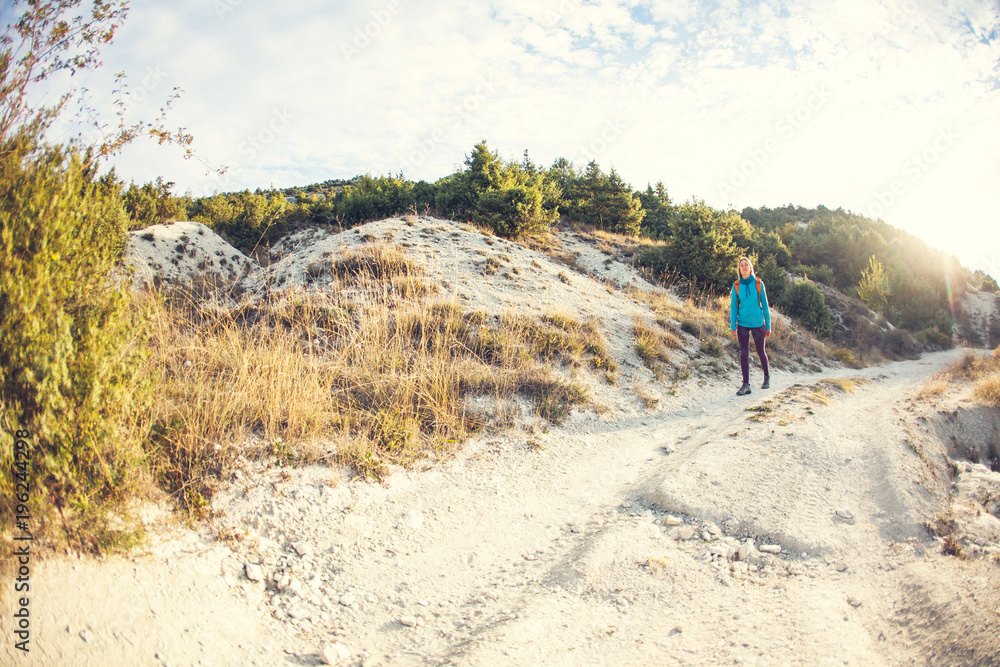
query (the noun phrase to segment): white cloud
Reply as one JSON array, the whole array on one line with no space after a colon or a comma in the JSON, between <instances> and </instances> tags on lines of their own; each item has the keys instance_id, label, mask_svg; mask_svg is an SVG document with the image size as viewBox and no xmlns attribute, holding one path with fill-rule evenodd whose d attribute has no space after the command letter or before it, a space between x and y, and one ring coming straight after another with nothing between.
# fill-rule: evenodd
<instances>
[{"instance_id":1,"label":"white cloud","mask_svg":"<svg viewBox=\"0 0 1000 667\"><path fill-rule=\"evenodd\" d=\"M133 87L149 66L167 73L145 96L147 117L176 85L185 90L167 124L185 126L196 136L196 147L213 165L237 159L242 168L227 181L233 187L283 186L349 176L366 169L405 171L408 177L434 179L458 167L475 142L484 138L506 155L529 149L534 160L547 164L557 156L596 158L605 169L614 166L637 187L662 179L676 199L697 196L717 205L779 205L791 201L861 210L942 127L962 127L962 143L885 214L892 224L928 230L947 207L934 202L960 199L967 230L1000 207L996 191L999 101L997 7L974 0L934 6L907 0L815 0L754 5L732 1L648 0L455 0L434 5L374 0L337 6L322 2L240 3L220 18L211 3L184 0L167 5L138 4L105 60L111 71L128 66ZM118 163L121 172L146 181L161 175L197 192L218 186L198 163L180 161L176 152L137 145ZM743 186L723 197L717 187L770 139L778 144ZM817 85L830 91L828 98L795 126L780 123L806 106ZM275 113L284 111L293 117L280 132L267 133ZM96 91L109 88L109 76L87 82ZM246 150L253 137L270 139L256 151Z\"/></svg>"}]
</instances>

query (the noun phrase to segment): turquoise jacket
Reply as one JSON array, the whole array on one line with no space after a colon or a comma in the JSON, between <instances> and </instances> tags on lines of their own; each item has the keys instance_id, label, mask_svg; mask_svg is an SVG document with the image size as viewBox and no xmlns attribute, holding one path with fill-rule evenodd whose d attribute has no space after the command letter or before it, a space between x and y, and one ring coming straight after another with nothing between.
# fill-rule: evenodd
<instances>
[{"instance_id":1,"label":"turquoise jacket","mask_svg":"<svg viewBox=\"0 0 1000 667\"><path fill-rule=\"evenodd\" d=\"M736 330L738 325L750 328L757 328L765 324L767 331L771 329L770 317L766 289L762 281L759 301L755 284L756 276L752 274L748 279L739 279L739 298L737 298L736 284L731 289L731 330Z\"/></svg>"}]
</instances>

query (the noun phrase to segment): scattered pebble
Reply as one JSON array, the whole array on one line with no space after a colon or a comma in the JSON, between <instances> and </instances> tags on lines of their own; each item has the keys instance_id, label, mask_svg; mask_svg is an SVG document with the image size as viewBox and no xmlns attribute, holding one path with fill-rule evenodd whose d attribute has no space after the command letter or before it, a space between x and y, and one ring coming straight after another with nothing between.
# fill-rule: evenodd
<instances>
[{"instance_id":1,"label":"scattered pebble","mask_svg":"<svg viewBox=\"0 0 1000 667\"><path fill-rule=\"evenodd\" d=\"M346 607L351 607L356 601L356 596L352 593L347 593L339 597L339 604Z\"/></svg>"},{"instance_id":2,"label":"scattered pebble","mask_svg":"<svg viewBox=\"0 0 1000 667\"><path fill-rule=\"evenodd\" d=\"M92 632L88 629L84 629L79 632L80 637L84 642L91 643L94 641L94 636Z\"/></svg>"},{"instance_id":3,"label":"scattered pebble","mask_svg":"<svg viewBox=\"0 0 1000 667\"><path fill-rule=\"evenodd\" d=\"M264 575L263 570L260 565L248 563L249 564L245 564L245 573L248 580L255 582L263 581Z\"/></svg>"},{"instance_id":4,"label":"scattered pebble","mask_svg":"<svg viewBox=\"0 0 1000 667\"><path fill-rule=\"evenodd\" d=\"M845 520L851 520L855 517L852 512L846 509L836 509L836 515L841 518Z\"/></svg>"},{"instance_id":5,"label":"scattered pebble","mask_svg":"<svg viewBox=\"0 0 1000 667\"><path fill-rule=\"evenodd\" d=\"M336 643L331 643L323 647L318 653L320 661L324 664L329 665L336 665L342 661L349 659L351 655L350 651L343 645Z\"/></svg>"},{"instance_id":6,"label":"scattered pebble","mask_svg":"<svg viewBox=\"0 0 1000 667\"><path fill-rule=\"evenodd\" d=\"M288 616L296 620L300 620L310 618L312 614L307 608L299 605L291 607L288 611Z\"/></svg>"},{"instance_id":7,"label":"scattered pebble","mask_svg":"<svg viewBox=\"0 0 1000 667\"><path fill-rule=\"evenodd\" d=\"M760 546L759 549L761 552L775 554L781 553L782 549L783 548L779 545L766 544Z\"/></svg>"},{"instance_id":8,"label":"scattered pebble","mask_svg":"<svg viewBox=\"0 0 1000 667\"><path fill-rule=\"evenodd\" d=\"M856 598L852 597L848 597L847 601L849 605L856 608L862 606L863 602Z\"/></svg>"},{"instance_id":9,"label":"scattered pebble","mask_svg":"<svg viewBox=\"0 0 1000 667\"><path fill-rule=\"evenodd\" d=\"M402 625L409 627L416 627L418 623L417 617L413 616L402 616L399 620Z\"/></svg>"}]
</instances>

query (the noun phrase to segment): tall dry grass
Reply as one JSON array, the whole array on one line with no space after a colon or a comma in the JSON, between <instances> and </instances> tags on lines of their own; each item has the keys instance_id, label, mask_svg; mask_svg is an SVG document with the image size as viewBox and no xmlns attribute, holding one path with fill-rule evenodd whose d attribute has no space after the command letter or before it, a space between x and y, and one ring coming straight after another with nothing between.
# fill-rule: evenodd
<instances>
[{"instance_id":1,"label":"tall dry grass","mask_svg":"<svg viewBox=\"0 0 1000 667\"><path fill-rule=\"evenodd\" d=\"M315 276L329 279L322 291L286 292L236 306L177 291L162 298L147 296L154 310L149 371L159 386L151 438L151 460L157 479L193 511L206 506L213 482L237 455L272 456L283 462L328 460L354 465L363 475L382 477L388 463L405 463L451 449L475 432L500 420L519 395L530 401L537 415L556 423L587 398L583 389L558 377L549 367L562 364L608 370L610 362L596 323L579 323L557 313L542 319L465 312L453 303L434 302L433 291L421 283L420 270L399 249L375 244L329 258L328 265L309 268ZM489 410L469 408L474 397L490 406ZM259 444L248 450L248 440Z\"/></svg>"},{"instance_id":2,"label":"tall dry grass","mask_svg":"<svg viewBox=\"0 0 1000 667\"><path fill-rule=\"evenodd\" d=\"M1000 345L989 355L967 353L959 360L951 365L944 374L948 378L960 378L974 383L973 394L974 398L984 404L993 407L1000 407Z\"/></svg>"}]
</instances>

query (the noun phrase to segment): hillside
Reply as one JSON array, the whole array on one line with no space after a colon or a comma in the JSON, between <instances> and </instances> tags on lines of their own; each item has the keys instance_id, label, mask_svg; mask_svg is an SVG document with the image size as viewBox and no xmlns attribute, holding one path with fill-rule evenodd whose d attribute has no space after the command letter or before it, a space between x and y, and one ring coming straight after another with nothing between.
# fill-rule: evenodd
<instances>
[{"instance_id":1,"label":"hillside","mask_svg":"<svg viewBox=\"0 0 1000 667\"><path fill-rule=\"evenodd\" d=\"M645 281L627 261L630 240L605 234L558 233L534 250L447 220L412 215L371 223L340 233L324 228L300 228L251 260L199 223L175 223L134 232L126 255L143 270L136 278L165 286L201 282L206 295L192 321L227 310L267 323L272 309L324 299L322 332L307 327L309 357L332 366L358 320L329 314L448 305L483 333L518 322L529 361L582 394L566 415L555 415L531 392L469 391L464 398L491 425L468 433L466 441L384 460L379 474L363 475L341 455L297 458L252 434L239 443L211 499L209 519L185 527L166 500L144 507L148 545L131 556L48 559L33 576L37 601L34 664L466 664L775 664L812 665L995 664L1000 658L994 630L1000 623L1000 415L973 398L971 383L951 367L968 351L955 349L863 369L847 369L828 346L774 313L772 389L759 390L759 370L752 361L753 394L740 399L725 298L694 303ZM349 272L359 264L381 272L388 259L403 269L384 278L385 292ZM176 360L177 375L206 364L211 350L191 348ZM332 435L320 446L304 437L292 446L330 452L343 443ZM587 324L588 343L575 352L559 333L581 332ZM450 353L470 375L480 372L457 346ZM539 339L563 346L549 357ZM271 403L293 402L294 396L274 395ZM528 370L500 368L523 379ZM456 338L471 348L483 339Z\"/></svg>"}]
</instances>

